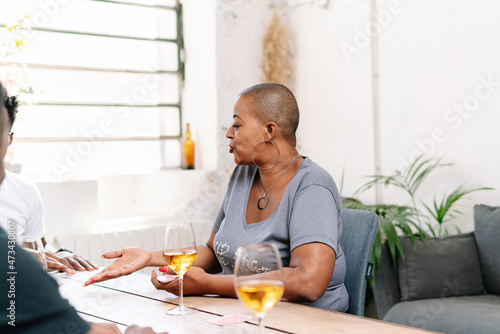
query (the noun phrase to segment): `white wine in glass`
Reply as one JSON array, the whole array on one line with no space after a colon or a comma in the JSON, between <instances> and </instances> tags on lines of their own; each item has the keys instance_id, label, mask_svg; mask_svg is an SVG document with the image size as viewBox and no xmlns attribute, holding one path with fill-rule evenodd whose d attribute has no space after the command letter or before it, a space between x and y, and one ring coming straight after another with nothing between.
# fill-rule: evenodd
<instances>
[{"instance_id":1,"label":"white wine in glass","mask_svg":"<svg viewBox=\"0 0 500 334\"><path fill-rule=\"evenodd\" d=\"M196 259L197 257L197 249L193 227L191 223L185 222L176 222L167 224L164 239L164 244L163 257L168 267L172 269L177 275L179 279L180 288L179 301L179 306L170 310L165 312L170 315L184 315L196 312L197 309L184 306L183 299L183 276Z\"/></svg>"},{"instance_id":2,"label":"white wine in glass","mask_svg":"<svg viewBox=\"0 0 500 334\"><path fill-rule=\"evenodd\" d=\"M284 290L283 272L281 259L276 245L269 243L253 243L239 247L237 251L234 274L235 276L235 288L238 298L251 310L255 313L258 318L259 324L259 333L263 333L264 328L263 321L264 316L282 297Z\"/></svg>"}]
</instances>

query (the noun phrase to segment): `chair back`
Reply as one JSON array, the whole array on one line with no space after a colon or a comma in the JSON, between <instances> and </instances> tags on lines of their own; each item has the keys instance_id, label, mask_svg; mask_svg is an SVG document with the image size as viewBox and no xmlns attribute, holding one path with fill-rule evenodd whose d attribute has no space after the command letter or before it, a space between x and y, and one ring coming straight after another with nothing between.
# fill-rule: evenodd
<instances>
[{"instance_id":1,"label":"chair back","mask_svg":"<svg viewBox=\"0 0 500 334\"><path fill-rule=\"evenodd\" d=\"M375 213L367 211L350 209L342 209L342 229L341 244L346 260L346 268L345 285L349 295L349 307L346 313L362 316L364 316L364 309L367 280L367 275L372 249L379 225L379 221L378 217Z\"/></svg>"}]
</instances>

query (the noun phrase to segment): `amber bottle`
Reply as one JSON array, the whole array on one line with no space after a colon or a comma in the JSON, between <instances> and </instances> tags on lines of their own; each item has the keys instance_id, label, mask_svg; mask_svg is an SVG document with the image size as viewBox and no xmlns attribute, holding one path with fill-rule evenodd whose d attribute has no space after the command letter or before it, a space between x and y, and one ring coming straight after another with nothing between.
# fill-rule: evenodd
<instances>
[{"instance_id":1,"label":"amber bottle","mask_svg":"<svg viewBox=\"0 0 500 334\"><path fill-rule=\"evenodd\" d=\"M187 122L187 127L185 135L185 139L182 143L182 168L185 169L194 169L194 161L195 163L194 154L194 150L195 146L194 142L191 138L190 126Z\"/></svg>"}]
</instances>

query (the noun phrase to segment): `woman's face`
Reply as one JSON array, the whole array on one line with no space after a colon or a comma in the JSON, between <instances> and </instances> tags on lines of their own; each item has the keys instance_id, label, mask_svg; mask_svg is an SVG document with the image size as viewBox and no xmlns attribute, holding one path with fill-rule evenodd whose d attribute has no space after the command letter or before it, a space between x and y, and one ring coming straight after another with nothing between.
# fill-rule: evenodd
<instances>
[{"instance_id":1,"label":"woman's face","mask_svg":"<svg viewBox=\"0 0 500 334\"><path fill-rule=\"evenodd\" d=\"M233 124L226 133L226 137L230 139L229 146L230 147L229 152L234 154L234 160L237 165L245 165L252 164L252 152L254 147L261 141L265 139L266 127L260 124L251 111L249 107L248 99L244 97L239 97L234 106L233 119Z\"/></svg>"}]
</instances>

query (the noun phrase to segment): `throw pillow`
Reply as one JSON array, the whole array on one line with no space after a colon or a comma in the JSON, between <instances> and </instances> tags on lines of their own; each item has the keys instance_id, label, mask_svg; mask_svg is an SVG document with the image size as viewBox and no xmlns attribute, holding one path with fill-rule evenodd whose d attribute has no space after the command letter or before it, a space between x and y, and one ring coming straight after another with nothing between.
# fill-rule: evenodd
<instances>
[{"instance_id":1,"label":"throw pillow","mask_svg":"<svg viewBox=\"0 0 500 334\"><path fill-rule=\"evenodd\" d=\"M428 238L423 242L419 239L415 240L415 250L409 237L401 237L401 242L404 253L404 260L399 256L398 263L398 271L401 294L401 300L406 301L418 299L448 297L452 296L480 294L484 292L477 248L473 233L470 233L440 238Z\"/></svg>"},{"instance_id":2,"label":"throw pillow","mask_svg":"<svg viewBox=\"0 0 500 334\"><path fill-rule=\"evenodd\" d=\"M484 205L476 205L474 208L475 236L478 248L485 289L489 293L500 295L500 207L491 207Z\"/></svg>"}]
</instances>

